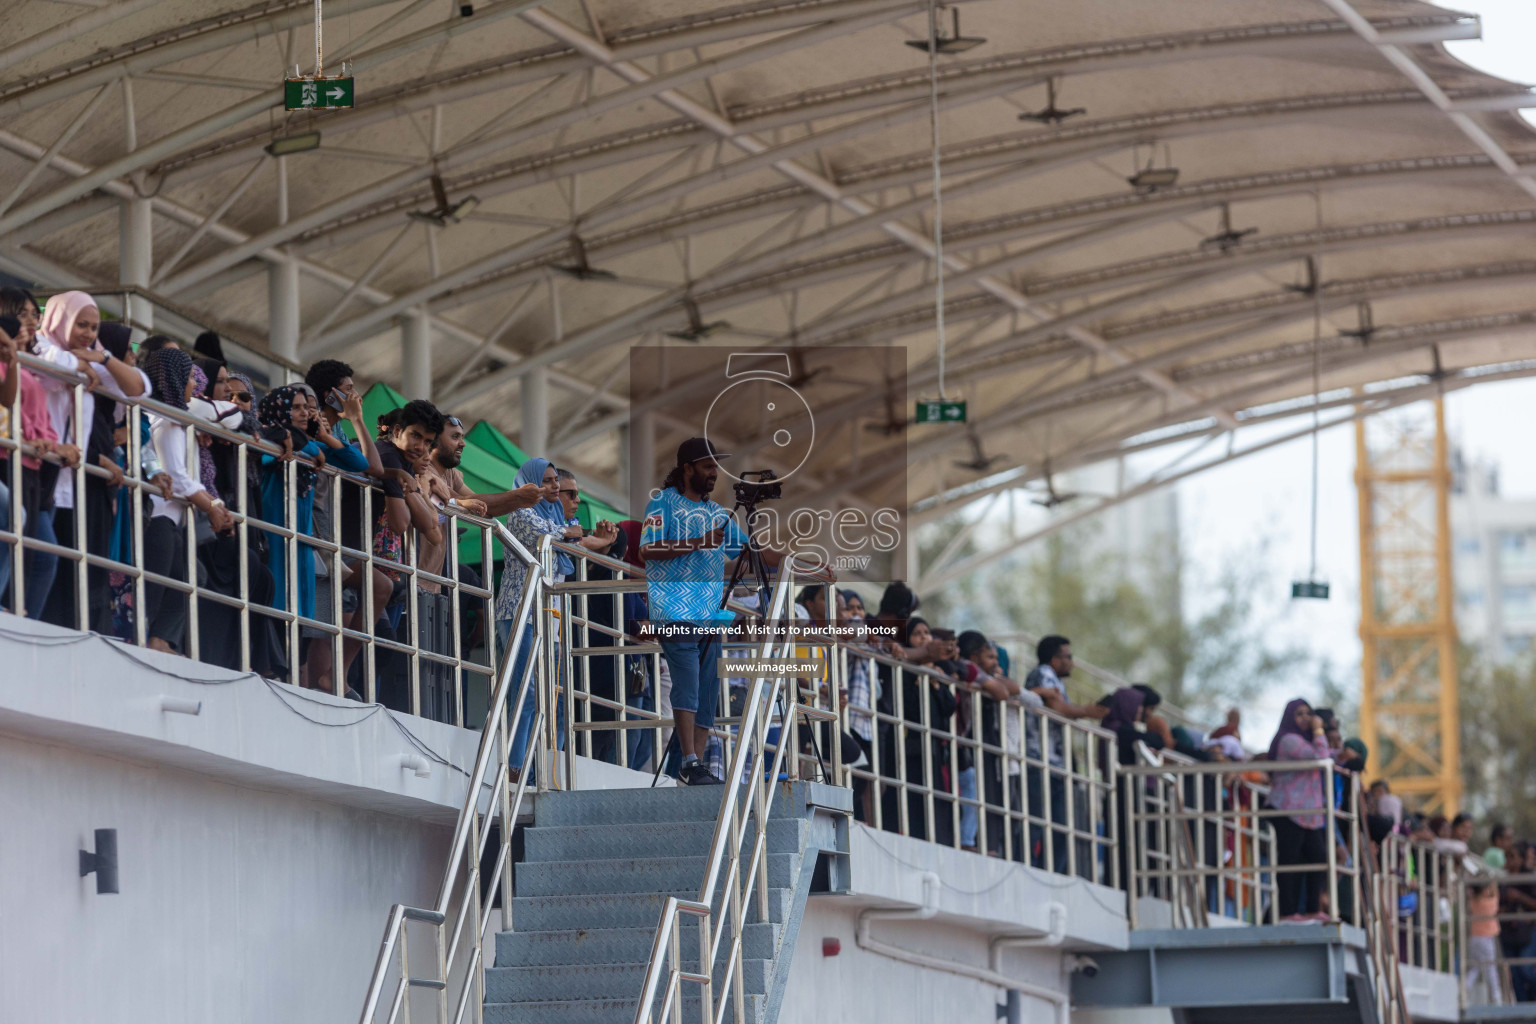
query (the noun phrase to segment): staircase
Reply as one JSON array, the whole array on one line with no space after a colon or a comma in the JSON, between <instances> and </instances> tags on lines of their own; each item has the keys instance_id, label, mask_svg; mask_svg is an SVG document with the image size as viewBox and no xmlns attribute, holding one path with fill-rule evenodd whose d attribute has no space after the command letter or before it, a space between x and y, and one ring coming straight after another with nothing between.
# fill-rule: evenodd
<instances>
[{"instance_id":1,"label":"staircase","mask_svg":"<svg viewBox=\"0 0 1536 1024\"><path fill-rule=\"evenodd\" d=\"M489 1024L633 1024L663 905L669 896L697 900L723 794L721 787L546 792L537 796L533 825L524 832L524 859L516 865L512 918L515 930L497 935L494 965L486 970L484 1020ZM846 888L848 792L811 783L776 784L767 840L768 913L764 916L754 897L743 936L742 975L748 1024L774 1024L801 919L821 852L827 852L824 889ZM684 969L699 972L699 928L685 926L680 933ZM684 1019L699 1020L699 985L687 985L682 998ZM729 942L722 943L711 972L718 997Z\"/></svg>"}]
</instances>

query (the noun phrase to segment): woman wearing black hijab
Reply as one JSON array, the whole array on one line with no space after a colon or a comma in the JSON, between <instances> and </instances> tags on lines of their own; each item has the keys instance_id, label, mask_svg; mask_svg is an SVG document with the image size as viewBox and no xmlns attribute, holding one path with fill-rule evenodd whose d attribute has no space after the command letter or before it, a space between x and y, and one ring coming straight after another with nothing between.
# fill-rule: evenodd
<instances>
[{"instance_id":1,"label":"woman wearing black hijab","mask_svg":"<svg viewBox=\"0 0 1536 1024\"><path fill-rule=\"evenodd\" d=\"M953 813L950 798L938 795L953 792L947 741L930 735L928 745L932 774L931 779L924 761L924 736L919 729L909 729L903 745L902 776L911 788L907 792L907 835L953 846L954 834ZM928 702L928 728L934 732L948 731L957 706L952 688L924 674L897 669L900 679L903 718L909 723L922 724L924 699ZM942 669L943 642L935 641L926 620L911 616L901 627L900 646L913 664ZM899 807L894 786L886 790L882 798L883 825L889 831L900 831ZM897 771L894 742L883 750L884 774L895 778ZM935 790L933 827L928 826L925 787ZM893 700L886 699L895 689L887 686L881 698L882 712L895 715Z\"/></svg>"}]
</instances>

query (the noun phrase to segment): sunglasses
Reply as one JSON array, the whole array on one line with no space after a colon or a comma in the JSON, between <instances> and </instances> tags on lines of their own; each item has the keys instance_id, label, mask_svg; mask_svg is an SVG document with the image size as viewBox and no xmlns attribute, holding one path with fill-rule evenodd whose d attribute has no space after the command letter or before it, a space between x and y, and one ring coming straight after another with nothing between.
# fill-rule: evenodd
<instances>
[{"instance_id":1,"label":"sunglasses","mask_svg":"<svg viewBox=\"0 0 1536 1024\"><path fill-rule=\"evenodd\" d=\"M460 418L453 416L445 417L445 424L449 426L463 429L463 423Z\"/></svg>"},{"instance_id":2,"label":"sunglasses","mask_svg":"<svg viewBox=\"0 0 1536 1024\"><path fill-rule=\"evenodd\" d=\"M568 496L574 499L579 498L580 493L578 489L560 489L559 494L563 496Z\"/></svg>"},{"instance_id":3,"label":"sunglasses","mask_svg":"<svg viewBox=\"0 0 1536 1024\"><path fill-rule=\"evenodd\" d=\"M241 402L250 402L252 398L252 393L245 391L237 391L232 393L234 400Z\"/></svg>"}]
</instances>

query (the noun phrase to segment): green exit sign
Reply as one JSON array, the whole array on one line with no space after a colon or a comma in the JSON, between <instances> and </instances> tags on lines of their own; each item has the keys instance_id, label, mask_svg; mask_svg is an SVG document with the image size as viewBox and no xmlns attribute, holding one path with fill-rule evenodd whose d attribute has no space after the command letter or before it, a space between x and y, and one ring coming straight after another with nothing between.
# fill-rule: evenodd
<instances>
[{"instance_id":1,"label":"green exit sign","mask_svg":"<svg viewBox=\"0 0 1536 1024\"><path fill-rule=\"evenodd\" d=\"M935 423L965 423L967 416L966 402L961 401L925 401L921 400L916 403L916 424Z\"/></svg>"},{"instance_id":2,"label":"green exit sign","mask_svg":"<svg viewBox=\"0 0 1536 1024\"><path fill-rule=\"evenodd\" d=\"M1329 599L1330 586L1327 582L1309 580L1292 582L1291 595L1293 599L1316 599L1325 600Z\"/></svg>"},{"instance_id":3,"label":"green exit sign","mask_svg":"<svg viewBox=\"0 0 1536 1024\"><path fill-rule=\"evenodd\" d=\"M285 80L285 110L352 108L354 104L354 78L346 78L290 79Z\"/></svg>"}]
</instances>

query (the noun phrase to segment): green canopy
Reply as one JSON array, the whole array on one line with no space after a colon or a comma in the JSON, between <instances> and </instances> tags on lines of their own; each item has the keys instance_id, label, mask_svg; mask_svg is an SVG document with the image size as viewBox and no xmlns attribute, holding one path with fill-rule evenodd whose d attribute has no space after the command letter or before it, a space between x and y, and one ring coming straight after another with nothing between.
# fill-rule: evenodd
<instances>
[{"instance_id":1,"label":"green canopy","mask_svg":"<svg viewBox=\"0 0 1536 1024\"><path fill-rule=\"evenodd\" d=\"M514 442L488 422L479 421L466 434L466 444L460 466L467 486L477 494L491 494L515 489L517 469L528 457ZM384 413L403 407L406 403L405 397L381 381L373 385L364 395L363 403L365 422L373 423ZM629 517L607 505L590 498L585 498L579 503L577 517L584 529L591 529L596 522L603 520L617 522ZM481 556L479 531L466 530L460 538L459 560L479 565ZM503 557L500 543L493 540L493 558L499 561Z\"/></svg>"}]
</instances>

